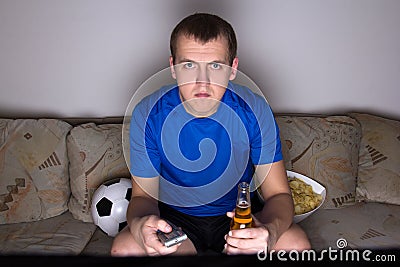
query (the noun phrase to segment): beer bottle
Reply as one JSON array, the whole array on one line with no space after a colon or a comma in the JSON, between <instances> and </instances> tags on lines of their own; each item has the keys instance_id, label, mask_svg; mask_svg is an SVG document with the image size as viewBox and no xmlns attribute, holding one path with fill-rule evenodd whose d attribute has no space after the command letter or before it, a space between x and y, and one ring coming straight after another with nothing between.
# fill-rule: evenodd
<instances>
[{"instance_id":1,"label":"beer bottle","mask_svg":"<svg viewBox=\"0 0 400 267\"><path fill-rule=\"evenodd\" d=\"M251 210L250 193L249 184L246 182L241 182L238 186L238 191L236 203L235 214L231 222L230 229L233 230L253 227L253 220L251 214Z\"/></svg>"}]
</instances>

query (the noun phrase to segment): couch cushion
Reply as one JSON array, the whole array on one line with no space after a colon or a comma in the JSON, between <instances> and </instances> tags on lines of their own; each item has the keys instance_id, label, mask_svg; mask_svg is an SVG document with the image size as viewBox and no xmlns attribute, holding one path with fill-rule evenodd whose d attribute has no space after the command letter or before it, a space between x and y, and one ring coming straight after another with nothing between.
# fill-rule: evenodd
<instances>
[{"instance_id":1,"label":"couch cushion","mask_svg":"<svg viewBox=\"0 0 400 267\"><path fill-rule=\"evenodd\" d=\"M362 249L391 249L400 247L400 206L380 203L363 203L362 202L340 209L320 209L300 223L302 227L306 232L310 240L313 249L318 251L329 248L338 249L337 242L341 242L339 245L347 243L345 248Z\"/></svg>"},{"instance_id":2,"label":"couch cushion","mask_svg":"<svg viewBox=\"0 0 400 267\"><path fill-rule=\"evenodd\" d=\"M130 178L130 173L124 158L121 139L122 133L122 124L109 124L97 125L93 123L89 123L75 126L71 131L67 138L67 145L70 164L69 168L70 174L70 181L72 194L68 204L70 211L76 219L86 222L93 222L90 211L91 200L94 192L100 185L106 181L114 178L123 177Z\"/></svg>"},{"instance_id":3,"label":"couch cushion","mask_svg":"<svg viewBox=\"0 0 400 267\"><path fill-rule=\"evenodd\" d=\"M281 140L286 143L289 149L289 156L293 167L292 170L312 178L324 185L327 190L327 196L322 208L339 208L345 206L355 204L355 197L359 144L361 136L361 131L360 126L357 121L347 116L290 116L282 115L276 117L277 122L281 132Z\"/></svg>"},{"instance_id":4,"label":"couch cushion","mask_svg":"<svg viewBox=\"0 0 400 267\"><path fill-rule=\"evenodd\" d=\"M0 118L0 224L35 221L52 217L60 214L68 209L67 204L70 194L68 174L68 160L66 146L66 136L72 126L65 122L53 119L21 119L13 120Z\"/></svg>"},{"instance_id":5,"label":"couch cushion","mask_svg":"<svg viewBox=\"0 0 400 267\"><path fill-rule=\"evenodd\" d=\"M97 228L94 224L82 222L73 218L70 212L65 212L63 214L44 220L34 222L4 225L0 225L0 254L3 255L40 255L78 255L84 248Z\"/></svg>"},{"instance_id":6,"label":"couch cushion","mask_svg":"<svg viewBox=\"0 0 400 267\"><path fill-rule=\"evenodd\" d=\"M385 203L400 204L400 121L397 121L373 115L357 113L349 114L360 122L362 129L362 135L359 159L359 165L357 191L357 198L360 200L381 202Z\"/></svg>"},{"instance_id":7,"label":"couch cushion","mask_svg":"<svg viewBox=\"0 0 400 267\"><path fill-rule=\"evenodd\" d=\"M111 254L110 254L113 241L114 238L106 234L99 228L97 228L91 239L85 247L84 249L81 253L81 255L94 256L111 256Z\"/></svg>"},{"instance_id":8,"label":"couch cushion","mask_svg":"<svg viewBox=\"0 0 400 267\"><path fill-rule=\"evenodd\" d=\"M280 132L281 145L281 149L283 158L284 165L287 170L292 170L293 168L292 162L289 151L288 142L286 142L282 134L282 132Z\"/></svg>"}]
</instances>

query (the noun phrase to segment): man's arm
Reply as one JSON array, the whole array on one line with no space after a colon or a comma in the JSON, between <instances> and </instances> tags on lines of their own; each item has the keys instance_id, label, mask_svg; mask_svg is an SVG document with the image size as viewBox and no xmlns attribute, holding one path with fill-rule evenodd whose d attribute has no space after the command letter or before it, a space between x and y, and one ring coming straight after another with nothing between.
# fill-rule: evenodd
<instances>
[{"instance_id":1,"label":"man's arm","mask_svg":"<svg viewBox=\"0 0 400 267\"><path fill-rule=\"evenodd\" d=\"M167 248L162 245L156 234L157 230L160 230L164 232L170 232L172 229L165 220L160 219L159 214L158 201L159 177L143 178L132 176L132 196L127 211L127 222L130 234L132 235L134 242L138 244L141 248L148 255L168 254L176 251L177 247Z\"/></svg>"},{"instance_id":2,"label":"man's arm","mask_svg":"<svg viewBox=\"0 0 400 267\"><path fill-rule=\"evenodd\" d=\"M264 177L263 181L258 181L261 183L260 187L263 199L265 200L264 206L261 212L257 214L257 218L269 231L268 245L270 248L274 246L276 242L283 233L288 230L293 221L294 211L293 202L288 182L285 168L282 160L271 164L261 165L256 166L256 175L259 179Z\"/></svg>"},{"instance_id":3,"label":"man's arm","mask_svg":"<svg viewBox=\"0 0 400 267\"><path fill-rule=\"evenodd\" d=\"M255 181L256 185L260 185L261 192L265 201L264 206L261 212L255 214L255 227L236 230L231 230L226 238L227 244L224 251L228 254L253 254L262 251L271 250L275 245L284 232L286 232L292 224L294 212L293 203L284 166L283 161L279 161L271 164L261 165L256 165ZM234 212L228 212L227 216L232 217Z\"/></svg>"},{"instance_id":4,"label":"man's arm","mask_svg":"<svg viewBox=\"0 0 400 267\"><path fill-rule=\"evenodd\" d=\"M135 240L139 241L144 239L143 233L148 231L155 232L159 229L168 232L171 230L170 226L164 221L159 220L158 196L159 190L159 177L144 178L132 176L132 196L127 209L127 223L132 234Z\"/></svg>"},{"instance_id":5,"label":"man's arm","mask_svg":"<svg viewBox=\"0 0 400 267\"><path fill-rule=\"evenodd\" d=\"M145 178L137 177L132 175L132 194L130 202L128 207L127 214L127 221L130 228L133 226L132 221L133 220L143 217L147 215L155 215L159 216L158 201L157 202L158 197L159 183L159 177Z\"/></svg>"}]
</instances>

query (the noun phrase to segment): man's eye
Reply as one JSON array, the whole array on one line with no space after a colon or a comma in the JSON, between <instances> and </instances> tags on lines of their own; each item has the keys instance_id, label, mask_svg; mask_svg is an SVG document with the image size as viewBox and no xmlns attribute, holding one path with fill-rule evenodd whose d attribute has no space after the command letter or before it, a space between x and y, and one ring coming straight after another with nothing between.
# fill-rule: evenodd
<instances>
[{"instance_id":1,"label":"man's eye","mask_svg":"<svg viewBox=\"0 0 400 267\"><path fill-rule=\"evenodd\" d=\"M184 67L188 69L194 68L194 64L192 62L188 62L184 64Z\"/></svg>"},{"instance_id":2,"label":"man's eye","mask_svg":"<svg viewBox=\"0 0 400 267\"><path fill-rule=\"evenodd\" d=\"M211 66L211 68L217 70L221 68L221 64L217 63L212 63Z\"/></svg>"}]
</instances>

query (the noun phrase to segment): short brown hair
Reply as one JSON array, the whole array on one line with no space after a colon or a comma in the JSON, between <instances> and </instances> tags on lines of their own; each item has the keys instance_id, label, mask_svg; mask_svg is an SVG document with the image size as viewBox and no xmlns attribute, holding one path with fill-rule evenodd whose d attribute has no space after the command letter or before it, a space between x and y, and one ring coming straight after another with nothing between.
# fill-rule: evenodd
<instances>
[{"instance_id":1,"label":"short brown hair","mask_svg":"<svg viewBox=\"0 0 400 267\"><path fill-rule=\"evenodd\" d=\"M184 35L188 37L194 37L196 41L204 43L217 39L219 37L223 37L227 39L228 45L228 59L231 66L232 64L237 52L237 42L235 33L231 25L226 21L220 17L216 15L204 13L196 13L186 17L178 23L174 29L171 34L170 41L170 48L172 57L175 63L176 50L177 48L177 40L180 35Z\"/></svg>"}]
</instances>

